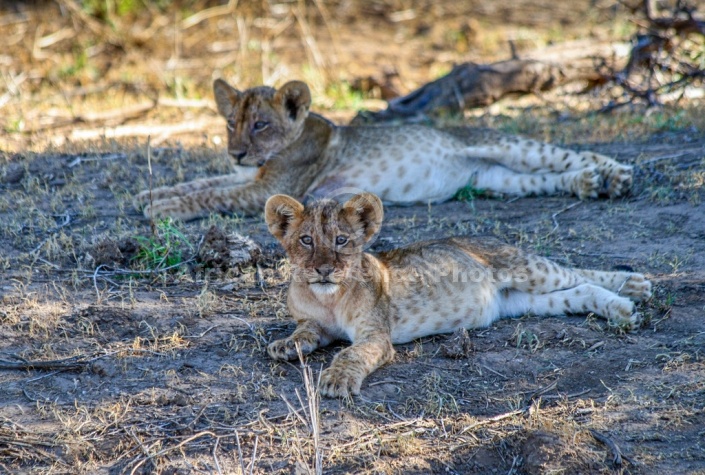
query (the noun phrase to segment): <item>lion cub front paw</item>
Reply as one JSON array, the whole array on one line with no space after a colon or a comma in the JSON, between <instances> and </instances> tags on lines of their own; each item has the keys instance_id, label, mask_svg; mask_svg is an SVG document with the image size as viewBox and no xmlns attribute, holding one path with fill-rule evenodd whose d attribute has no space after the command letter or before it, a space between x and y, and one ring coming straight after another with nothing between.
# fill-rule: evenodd
<instances>
[{"instance_id":1,"label":"lion cub front paw","mask_svg":"<svg viewBox=\"0 0 705 475\"><path fill-rule=\"evenodd\" d=\"M321 373L319 388L321 394L328 397L345 397L351 395L358 395L360 392L361 385L365 375L356 368L349 366L343 366L335 364L328 368Z\"/></svg>"},{"instance_id":2,"label":"lion cub front paw","mask_svg":"<svg viewBox=\"0 0 705 475\"><path fill-rule=\"evenodd\" d=\"M318 347L318 337L311 334L301 334L296 336L293 335L290 337L272 342L267 349L269 356L274 359L281 360L293 360L298 358L298 353L296 347L298 342L302 355L310 354L312 352Z\"/></svg>"}]
</instances>

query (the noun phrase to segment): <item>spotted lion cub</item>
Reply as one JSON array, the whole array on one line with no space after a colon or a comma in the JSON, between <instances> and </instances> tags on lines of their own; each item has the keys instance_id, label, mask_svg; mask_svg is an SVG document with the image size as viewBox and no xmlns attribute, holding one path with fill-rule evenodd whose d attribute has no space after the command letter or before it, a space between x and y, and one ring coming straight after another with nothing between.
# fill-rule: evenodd
<instances>
[{"instance_id":1,"label":"spotted lion cub","mask_svg":"<svg viewBox=\"0 0 705 475\"><path fill-rule=\"evenodd\" d=\"M484 327L500 318L517 316L527 313L544 316L594 312L614 324L629 327L637 322L634 301L649 299L652 285L642 274L565 268L547 259L529 254L493 239L474 239L459 237L423 242L373 256L362 249L379 230L383 219L382 201L373 194L365 193L353 197L342 205L332 200L319 200L305 207L294 198L284 195L273 195L265 205L265 219L270 231L285 248L293 270L288 296L288 310L298 325L292 336L269 344L268 353L274 359L289 360L297 358L296 345L305 355L340 338L353 343L340 352L320 377L321 394L333 397L359 393L365 377L394 358L393 345L429 335L452 332L457 329Z\"/></svg>"},{"instance_id":2,"label":"spotted lion cub","mask_svg":"<svg viewBox=\"0 0 705 475\"><path fill-rule=\"evenodd\" d=\"M582 199L595 198L600 194L618 197L628 192L632 181L632 168L608 157L591 152L578 152L490 130L464 127L439 129L419 125L339 127L319 115L309 112L311 96L308 86L300 81L287 82L279 90L265 86L239 91L221 80L215 80L214 90L218 111L227 120L228 152L240 164L261 167L253 173L243 166L230 175L201 179L177 185L139 193L134 200L136 208L142 208L146 217L170 216L186 220L206 216L211 212L255 214L261 212L267 198L276 193L285 193L299 198L328 196L336 190L348 187L375 193L387 204L403 205L451 200L458 190L470 184L477 189L515 195L570 193Z\"/></svg>"}]
</instances>

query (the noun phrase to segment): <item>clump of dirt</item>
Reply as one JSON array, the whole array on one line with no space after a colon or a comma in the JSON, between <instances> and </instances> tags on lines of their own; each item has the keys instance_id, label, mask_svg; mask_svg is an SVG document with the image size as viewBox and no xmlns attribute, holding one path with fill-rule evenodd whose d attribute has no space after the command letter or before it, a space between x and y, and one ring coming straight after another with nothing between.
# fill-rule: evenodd
<instances>
[{"instance_id":1,"label":"clump of dirt","mask_svg":"<svg viewBox=\"0 0 705 475\"><path fill-rule=\"evenodd\" d=\"M450 338L448 338L447 342L441 345L442 354L447 358L456 359L469 357L473 350L473 345L468 332L464 327L455 331Z\"/></svg>"},{"instance_id":2,"label":"clump of dirt","mask_svg":"<svg viewBox=\"0 0 705 475\"><path fill-rule=\"evenodd\" d=\"M25 175L25 168L20 164L15 163L7 166L0 175L0 182L7 184L16 184L20 182Z\"/></svg>"},{"instance_id":3,"label":"clump of dirt","mask_svg":"<svg viewBox=\"0 0 705 475\"><path fill-rule=\"evenodd\" d=\"M85 265L92 268L102 266L115 268L128 266L130 262L137 254L140 248L139 242L132 238L127 238L119 240L107 238L102 240L88 250L87 250L82 259Z\"/></svg>"},{"instance_id":4,"label":"clump of dirt","mask_svg":"<svg viewBox=\"0 0 705 475\"><path fill-rule=\"evenodd\" d=\"M524 473L540 475L548 473L579 473L585 469L586 463L564 438L557 434L543 431L535 431L530 433L521 446Z\"/></svg>"},{"instance_id":5,"label":"clump of dirt","mask_svg":"<svg viewBox=\"0 0 705 475\"><path fill-rule=\"evenodd\" d=\"M68 332L77 336L80 335L80 330L90 329L90 331L99 341L109 341L116 338L121 339L130 339L140 333L140 322L143 321L143 316L138 315L128 309L124 309L103 305L90 305L79 309L72 314L66 317L66 324L71 328Z\"/></svg>"},{"instance_id":6,"label":"clump of dirt","mask_svg":"<svg viewBox=\"0 0 705 475\"><path fill-rule=\"evenodd\" d=\"M228 234L220 228L214 225L208 231L204 237L202 245L196 258L197 263L195 267L195 272L214 272L224 274L230 270L240 272L243 267L254 264L262 254L260 246L251 239L236 233Z\"/></svg>"}]
</instances>

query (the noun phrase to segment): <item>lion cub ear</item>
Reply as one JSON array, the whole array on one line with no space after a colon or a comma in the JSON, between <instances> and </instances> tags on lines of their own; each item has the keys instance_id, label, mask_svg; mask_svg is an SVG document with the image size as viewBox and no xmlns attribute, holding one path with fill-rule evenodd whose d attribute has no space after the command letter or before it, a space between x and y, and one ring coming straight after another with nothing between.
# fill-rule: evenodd
<instances>
[{"instance_id":1,"label":"lion cub ear","mask_svg":"<svg viewBox=\"0 0 705 475\"><path fill-rule=\"evenodd\" d=\"M383 206L381 200L375 195L371 193L364 193L354 196L343 205L342 211L350 224L354 227L361 227L364 238L364 242L368 242L380 229L383 219Z\"/></svg>"},{"instance_id":2,"label":"lion cub ear","mask_svg":"<svg viewBox=\"0 0 705 475\"><path fill-rule=\"evenodd\" d=\"M214 95L217 107L219 113L226 118L230 116L239 102L242 93L221 79L216 79L213 84Z\"/></svg>"},{"instance_id":3,"label":"lion cub ear","mask_svg":"<svg viewBox=\"0 0 705 475\"><path fill-rule=\"evenodd\" d=\"M294 221L299 219L304 209L303 205L295 199L286 195L278 194L270 197L265 204L265 220L268 226L270 233L281 242L284 243L284 237Z\"/></svg>"},{"instance_id":4,"label":"lion cub ear","mask_svg":"<svg viewBox=\"0 0 705 475\"><path fill-rule=\"evenodd\" d=\"M290 81L285 84L275 93L273 102L281 107L282 112L292 121L297 121L304 118L308 115L308 111L311 104L311 95L308 85L301 81Z\"/></svg>"}]
</instances>

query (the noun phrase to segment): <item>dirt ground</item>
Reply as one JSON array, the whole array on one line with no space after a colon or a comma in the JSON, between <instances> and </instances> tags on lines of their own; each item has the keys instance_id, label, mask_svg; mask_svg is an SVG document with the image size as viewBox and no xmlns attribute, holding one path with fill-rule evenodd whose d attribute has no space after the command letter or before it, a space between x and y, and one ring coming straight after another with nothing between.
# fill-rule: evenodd
<instances>
[{"instance_id":1,"label":"dirt ground","mask_svg":"<svg viewBox=\"0 0 705 475\"><path fill-rule=\"evenodd\" d=\"M265 345L294 331L285 307L288 273L286 258L260 217L217 216L193 222L153 225L132 208L131 195L149 187L146 137L81 141L70 134L88 126L110 131L119 125L104 119L91 121L84 110L117 107L84 91L78 106L67 93L97 80L86 66L70 78L52 75L52 60L60 64L73 51L66 42L40 42L49 60L37 55L36 40L80 22L78 38L92 31L84 17L36 32L19 12L0 14L0 28L15 28L27 62L26 78L7 71L8 56L0 53L4 137L0 137L0 474L70 474L313 473L458 474L555 474L560 473L705 474L705 203L705 136L701 102L650 111L634 108L603 116L566 112L567 95L546 96L528 106L512 102L467 116L463 123L495 127L582 150L591 149L636 166L633 192L624 199L581 202L572 197L488 198L430 206L390 207L373 252L423 239L454 235L493 236L566 265L600 269L627 269L645 273L654 285L654 298L640 307L643 325L627 334L590 315L541 319L528 315L469 332L466 342L445 334L398 346L395 360L366 379L359 398L320 401L307 391L307 370L315 377L345 342L317 351L303 365L272 362L266 355ZM553 9L548 23L542 2L519 2L513 10L497 3L466 2L482 33L475 47L447 31L461 32L454 2L434 2L449 8L416 8L420 2L377 2L362 13L329 8L339 39L335 66L354 64L359 75L371 73L398 53L404 93L463 57L491 58L500 39L490 25L502 18L514 39L533 38L532 27L547 30L554 39L611 17L611 6L586 2ZM223 146L224 123L207 107L174 111L163 105L124 123L134 128L169 122L202 124L188 136L162 136L150 150L154 187L225 172L231 167ZM159 66L168 63L172 46L152 49L154 63L137 65L134 53L115 56L112 66L100 66L113 50L96 53L96 71L106 81L130 81L124 63L149 72L139 80L160 88ZM193 38L179 60L246 56L238 45L205 51L206 22L186 31ZM212 63L179 71L185 97L208 94ZM335 108L330 87L321 87L315 108L333 117L351 118L355 110ZM268 79L287 72L269 66L297 55L276 50L288 33L269 38L279 59L254 65ZM252 38L259 40L255 16L242 15ZM355 44L348 34L370 31L369 43ZM231 61L218 72L242 81ZM323 57L329 31L319 17ZM125 106L141 101L124 88ZM601 95L582 95L577 101L609 100ZM28 8L29 17L53 12ZM395 45L375 55L377 44ZM219 29L233 27L222 19Z\"/></svg>"},{"instance_id":2,"label":"dirt ground","mask_svg":"<svg viewBox=\"0 0 705 475\"><path fill-rule=\"evenodd\" d=\"M143 151L117 152L27 155L4 169L1 246L3 267L0 356L4 365L30 366L27 361L49 361L43 369L0 371L0 465L9 473L211 473L223 472L291 473L296 464L312 464L312 443L300 365L275 363L266 357L265 344L294 330L285 310L286 264L281 251L260 218L212 218L178 226L194 249L204 236L217 245L230 232L249 236L260 246L252 266L211 265L206 253L173 271L137 274L135 237L150 236L150 225L130 207L127 192L140 189L147 161ZM702 205L705 140L687 133L669 133L641 142L599 144L590 148L638 165L633 195L625 200L580 202L571 197L529 198L514 200L478 199L429 207L388 208L382 233L372 249L386 249L420 239L457 234L494 235L565 264L600 269L627 268L646 273L655 285L655 298L643 306L644 326L624 335L591 316L541 319L527 316L470 332L471 348L457 359L444 356L445 335L398 346L395 361L366 379L360 398L320 401L320 449L325 473L608 473L704 473L705 379L703 316L705 276L705 215ZM223 154L206 149L188 151L165 149L154 158L154 174L168 177L178 167L188 179L212 167ZM329 362L340 345L316 352L307 361L316 373ZM622 468L614 466L615 451L590 431L619 446ZM677 155L682 166L665 169L666 157Z\"/></svg>"}]
</instances>

